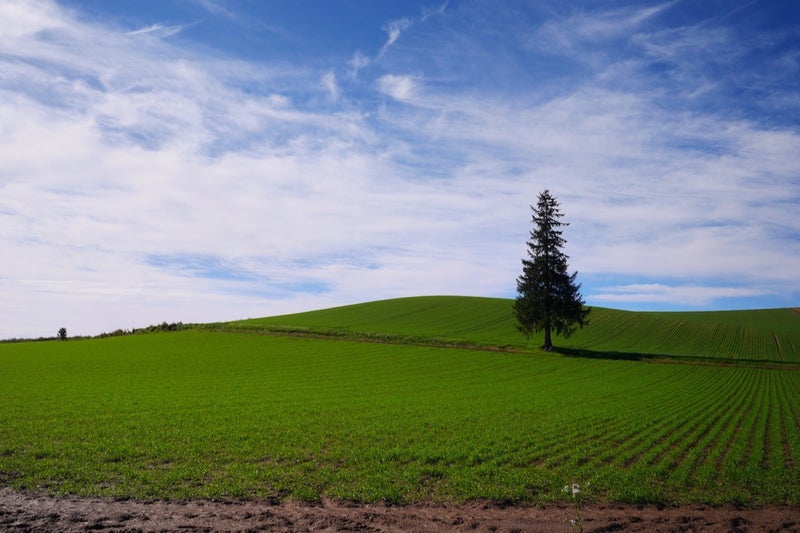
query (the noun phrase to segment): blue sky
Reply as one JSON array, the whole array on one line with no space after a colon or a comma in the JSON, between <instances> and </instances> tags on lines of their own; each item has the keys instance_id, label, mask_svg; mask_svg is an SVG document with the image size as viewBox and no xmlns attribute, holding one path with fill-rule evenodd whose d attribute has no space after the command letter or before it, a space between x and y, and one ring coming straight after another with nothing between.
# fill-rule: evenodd
<instances>
[{"instance_id":1,"label":"blue sky","mask_svg":"<svg viewBox=\"0 0 800 533\"><path fill-rule=\"evenodd\" d=\"M212 321L271 315L399 296L443 294L513 297L530 226L530 206L546 187L560 200L566 222L566 250L589 305L648 310L800 307L800 4L794 1L538 2L479 0L436 2L197 0L3 0L0 13L0 338L52 335L63 325L73 334L89 334L168 321Z\"/></svg>"}]
</instances>

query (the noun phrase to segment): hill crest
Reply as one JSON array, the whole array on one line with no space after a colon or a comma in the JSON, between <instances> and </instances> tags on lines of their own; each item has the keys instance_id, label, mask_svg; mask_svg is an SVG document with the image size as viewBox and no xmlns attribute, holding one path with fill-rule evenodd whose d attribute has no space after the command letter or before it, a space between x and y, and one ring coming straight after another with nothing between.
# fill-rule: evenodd
<instances>
[{"instance_id":1,"label":"hill crest","mask_svg":"<svg viewBox=\"0 0 800 533\"><path fill-rule=\"evenodd\" d=\"M554 342L561 353L628 358L672 357L737 361L800 363L800 313L790 308L734 311L642 312L595 307L590 316L590 324L567 339L556 337ZM537 335L528 340L515 328L511 299L459 296L419 296L368 302L300 313L232 322L227 325L234 328L343 336L381 337L438 343L525 350L535 349L541 341Z\"/></svg>"}]
</instances>

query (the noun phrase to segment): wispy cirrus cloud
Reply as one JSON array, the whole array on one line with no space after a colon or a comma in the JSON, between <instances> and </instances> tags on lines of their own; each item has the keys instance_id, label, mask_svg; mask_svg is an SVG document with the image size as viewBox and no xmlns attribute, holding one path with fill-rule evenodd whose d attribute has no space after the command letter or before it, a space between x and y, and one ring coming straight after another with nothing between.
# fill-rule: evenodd
<instances>
[{"instance_id":1,"label":"wispy cirrus cloud","mask_svg":"<svg viewBox=\"0 0 800 533\"><path fill-rule=\"evenodd\" d=\"M683 305L705 306L722 299L762 296L766 293L755 289L731 287L687 286L673 286L661 284L634 284L630 285L607 287L608 292L594 294L593 297L596 301L605 303L612 306L620 302L632 302Z\"/></svg>"},{"instance_id":2,"label":"wispy cirrus cloud","mask_svg":"<svg viewBox=\"0 0 800 533\"><path fill-rule=\"evenodd\" d=\"M420 21L423 22L434 16L443 14L447 9L449 3L450 2L446 1L435 7L423 6L421 8L421 14Z\"/></svg>"},{"instance_id":3,"label":"wispy cirrus cloud","mask_svg":"<svg viewBox=\"0 0 800 533\"><path fill-rule=\"evenodd\" d=\"M212 15L219 16L236 21L239 21L240 17L233 11L229 9L221 2L214 0L190 0L200 6Z\"/></svg>"},{"instance_id":4,"label":"wispy cirrus cloud","mask_svg":"<svg viewBox=\"0 0 800 533\"><path fill-rule=\"evenodd\" d=\"M338 101L340 94L340 90L337 81L335 73L332 71L328 71L323 75L322 80L323 85L325 88L331 101L335 102Z\"/></svg>"},{"instance_id":5,"label":"wispy cirrus cloud","mask_svg":"<svg viewBox=\"0 0 800 533\"><path fill-rule=\"evenodd\" d=\"M179 25L166 26L162 24L153 24L142 28L128 32L128 34L133 36L138 35L150 34L155 33L162 37L168 37L178 33L184 28Z\"/></svg>"},{"instance_id":6,"label":"wispy cirrus cloud","mask_svg":"<svg viewBox=\"0 0 800 533\"><path fill-rule=\"evenodd\" d=\"M595 41L620 37L627 37L644 23L666 10L677 2L672 1L649 7L632 7L620 9L602 10L591 13L581 12L570 17L563 23L566 29L582 39Z\"/></svg>"},{"instance_id":7,"label":"wispy cirrus cloud","mask_svg":"<svg viewBox=\"0 0 800 533\"><path fill-rule=\"evenodd\" d=\"M614 60L606 54L612 50L606 44L610 42L626 41L641 31L644 25L676 3L667 2L656 6L643 7L633 6L624 8L602 9L591 11L579 11L549 19L532 33L528 44L534 48L556 54L569 56L573 60L590 63L597 67L608 61Z\"/></svg>"},{"instance_id":8,"label":"wispy cirrus cloud","mask_svg":"<svg viewBox=\"0 0 800 533\"><path fill-rule=\"evenodd\" d=\"M353 55L351 59L348 63L350 69L349 72L351 78L356 78L360 70L368 66L371 62L370 58L365 55L359 51L356 51Z\"/></svg>"},{"instance_id":9,"label":"wispy cirrus cloud","mask_svg":"<svg viewBox=\"0 0 800 533\"><path fill-rule=\"evenodd\" d=\"M378 58L384 56L389 49L399 38L403 31L407 30L411 26L412 22L409 18L405 18L391 21L385 25L383 29L387 34L387 40L381 49L378 55Z\"/></svg>"}]
</instances>

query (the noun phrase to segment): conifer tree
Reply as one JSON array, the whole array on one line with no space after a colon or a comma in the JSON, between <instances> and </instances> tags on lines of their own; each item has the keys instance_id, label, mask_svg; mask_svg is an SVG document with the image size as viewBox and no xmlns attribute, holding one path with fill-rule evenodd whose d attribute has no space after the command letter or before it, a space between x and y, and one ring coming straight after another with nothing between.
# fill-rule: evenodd
<instances>
[{"instance_id":1,"label":"conifer tree","mask_svg":"<svg viewBox=\"0 0 800 533\"><path fill-rule=\"evenodd\" d=\"M588 316L591 310L585 307L580 292L580 284L576 283L577 271L570 275L568 271L567 256L561 251L565 243L560 227L569 225L559 220L564 216L559 210L559 202L546 190L539 195L536 207L531 205L533 229L527 242L529 259L522 259L523 273L517 280L517 297L513 307L519 330L529 338L533 332L544 331L544 350L552 350L551 330L567 339L577 328L588 324Z\"/></svg>"}]
</instances>

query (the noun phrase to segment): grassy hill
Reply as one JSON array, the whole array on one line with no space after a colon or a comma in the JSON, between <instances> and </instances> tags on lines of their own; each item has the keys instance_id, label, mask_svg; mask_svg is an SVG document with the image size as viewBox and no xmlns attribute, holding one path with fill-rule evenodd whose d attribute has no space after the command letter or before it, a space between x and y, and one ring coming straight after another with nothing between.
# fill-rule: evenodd
<instances>
[{"instance_id":1,"label":"grassy hill","mask_svg":"<svg viewBox=\"0 0 800 533\"><path fill-rule=\"evenodd\" d=\"M658 357L685 357L734 361L800 362L800 314L790 309L701 312L631 312L597 307L592 310L590 325L566 340L556 338L555 344L566 352L619 358ZM386 336L399 340L437 341L443 343L459 343L524 349L536 347L542 340L537 336L528 341L516 330L512 313L512 301L505 299L447 296L429 296L377 301L303 313L234 322L229 327L258 330L307 332L331 335L374 337Z\"/></svg>"},{"instance_id":2,"label":"grassy hill","mask_svg":"<svg viewBox=\"0 0 800 533\"><path fill-rule=\"evenodd\" d=\"M405 298L377 301L308 312L234 322L229 325L236 327L273 330L289 330L360 336L385 336L420 340L431 339L443 342L470 343L482 345L513 346L525 346L524 338L516 331L511 314L511 301L502 299L448 296Z\"/></svg>"}]
</instances>

